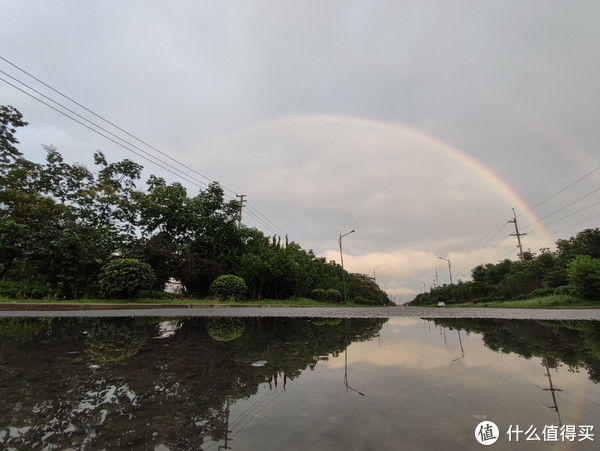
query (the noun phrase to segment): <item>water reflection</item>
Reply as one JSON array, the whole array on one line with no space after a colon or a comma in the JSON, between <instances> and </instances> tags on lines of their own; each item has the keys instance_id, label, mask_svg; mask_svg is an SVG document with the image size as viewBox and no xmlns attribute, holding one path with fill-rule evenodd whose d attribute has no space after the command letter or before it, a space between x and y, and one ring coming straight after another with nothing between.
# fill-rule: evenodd
<instances>
[{"instance_id":1,"label":"water reflection","mask_svg":"<svg viewBox=\"0 0 600 451\"><path fill-rule=\"evenodd\" d=\"M70 448L211 449L463 449L476 448L472 429L482 419L491 418L505 431L509 424L597 424L600 417L600 327L594 322L517 321L469 319L396 319L188 318L174 319L146 318L0 319L0 446L19 448Z\"/></svg>"}]
</instances>

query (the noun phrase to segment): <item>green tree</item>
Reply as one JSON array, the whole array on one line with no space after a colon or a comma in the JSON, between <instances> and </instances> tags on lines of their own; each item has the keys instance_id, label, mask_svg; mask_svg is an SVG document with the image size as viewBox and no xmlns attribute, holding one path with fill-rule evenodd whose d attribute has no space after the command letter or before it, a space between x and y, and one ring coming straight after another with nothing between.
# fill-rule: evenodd
<instances>
[{"instance_id":1,"label":"green tree","mask_svg":"<svg viewBox=\"0 0 600 451\"><path fill-rule=\"evenodd\" d=\"M575 288L581 296L587 299L600 300L600 259L591 257L587 255L579 255L572 260L568 265L568 274L570 282Z\"/></svg>"}]
</instances>

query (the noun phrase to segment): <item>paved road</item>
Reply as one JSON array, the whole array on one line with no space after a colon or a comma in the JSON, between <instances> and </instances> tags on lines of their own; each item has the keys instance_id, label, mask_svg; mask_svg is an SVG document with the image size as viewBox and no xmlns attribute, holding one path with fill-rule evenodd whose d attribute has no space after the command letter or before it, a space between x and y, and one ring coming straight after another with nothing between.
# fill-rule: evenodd
<instances>
[{"instance_id":1,"label":"paved road","mask_svg":"<svg viewBox=\"0 0 600 451\"><path fill-rule=\"evenodd\" d=\"M193 316L272 317L409 317L436 318L493 318L516 319L571 320L593 320L600 321L600 309L503 309L481 308L443 308L403 307L362 308L334 307L205 307L191 306L186 308L176 307L170 308L116 309L107 308L96 310L79 310L43 311L39 310L17 311L0 311L0 317L107 317L152 316L176 317Z\"/></svg>"}]
</instances>

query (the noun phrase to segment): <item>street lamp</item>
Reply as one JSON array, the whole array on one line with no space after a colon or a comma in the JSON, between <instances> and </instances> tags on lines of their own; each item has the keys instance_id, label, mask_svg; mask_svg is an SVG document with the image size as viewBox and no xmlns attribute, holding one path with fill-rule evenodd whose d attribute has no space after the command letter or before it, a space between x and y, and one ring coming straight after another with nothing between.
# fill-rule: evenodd
<instances>
[{"instance_id":1,"label":"street lamp","mask_svg":"<svg viewBox=\"0 0 600 451\"><path fill-rule=\"evenodd\" d=\"M449 274L450 282L451 286L453 284L452 277L451 267L451 263L450 259L449 259L439 256L438 258L442 260L443 260L447 261L448 265Z\"/></svg>"},{"instance_id":2,"label":"street lamp","mask_svg":"<svg viewBox=\"0 0 600 451\"><path fill-rule=\"evenodd\" d=\"M376 269L378 269L382 267L383 266L378 266L374 268L373 269L373 279L376 283Z\"/></svg>"},{"instance_id":3,"label":"street lamp","mask_svg":"<svg viewBox=\"0 0 600 451\"><path fill-rule=\"evenodd\" d=\"M346 236L350 234L355 232L354 228L353 230L350 231L344 234L340 233L338 241L339 245L340 252L340 256L342 271L343 286L344 294L344 302L347 302L347 297L345 279L344 269L343 258L342 239Z\"/></svg>"}]
</instances>

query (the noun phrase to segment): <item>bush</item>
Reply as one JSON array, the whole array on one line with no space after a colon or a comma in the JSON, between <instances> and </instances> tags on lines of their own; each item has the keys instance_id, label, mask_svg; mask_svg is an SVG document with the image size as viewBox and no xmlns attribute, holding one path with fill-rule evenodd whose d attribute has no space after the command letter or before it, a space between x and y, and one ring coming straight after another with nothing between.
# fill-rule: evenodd
<instances>
[{"instance_id":1,"label":"bush","mask_svg":"<svg viewBox=\"0 0 600 451\"><path fill-rule=\"evenodd\" d=\"M600 259L595 258L585 255L580 255L576 257L567 265L570 284L574 286L577 295L586 299L600 299Z\"/></svg>"},{"instance_id":2,"label":"bush","mask_svg":"<svg viewBox=\"0 0 600 451\"><path fill-rule=\"evenodd\" d=\"M239 300L244 298L247 292L247 286L245 280L239 276L231 275L222 275L215 279L210 286L210 292L215 296L222 300L229 299Z\"/></svg>"},{"instance_id":3,"label":"bush","mask_svg":"<svg viewBox=\"0 0 600 451\"><path fill-rule=\"evenodd\" d=\"M554 294L554 289L552 288L547 287L543 287L541 288L535 289L530 292L527 296L527 298L532 299L530 298L543 297L548 296Z\"/></svg>"},{"instance_id":4,"label":"bush","mask_svg":"<svg viewBox=\"0 0 600 451\"><path fill-rule=\"evenodd\" d=\"M130 259L120 258L112 261L103 266L100 273L99 280L100 287L103 294L109 296L119 298L131 298L137 296L140 290L150 288L154 281L154 274L150 265L135 259Z\"/></svg>"},{"instance_id":5,"label":"bush","mask_svg":"<svg viewBox=\"0 0 600 451\"><path fill-rule=\"evenodd\" d=\"M376 305L376 301L375 303L373 300L365 298L365 297L358 296L353 299L354 301L354 303L362 305Z\"/></svg>"},{"instance_id":6,"label":"bush","mask_svg":"<svg viewBox=\"0 0 600 451\"><path fill-rule=\"evenodd\" d=\"M342 298L341 294L338 290L334 289L328 289L326 292L326 298L328 301L337 303L341 302Z\"/></svg>"},{"instance_id":7,"label":"bush","mask_svg":"<svg viewBox=\"0 0 600 451\"><path fill-rule=\"evenodd\" d=\"M7 281L0 281L0 296L15 299L41 299L55 297L56 293L50 288L44 285L25 282Z\"/></svg>"},{"instance_id":8,"label":"bush","mask_svg":"<svg viewBox=\"0 0 600 451\"><path fill-rule=\"evenodd\" d=\"M89 357L94 361L103 364L113 364L121 362L137 354L141 349L145 343L147 338L146 331L142 328L137 327L127 318L106 318L93 321L85 338L85 350Z\"/></svg>"},{"instance_id":9,"label":"bush","mask_svg":"<svg viewBox=\"0 0 600 451\"><path fill-rule=\"evenodd\" d=\"M555 295L570 296L574 297L578 295L577 290L575 286L571 285L565 285L555 288L554 293Z\"/></svg>"},{"instance_id":10,"label":"bush","mask_svg":"<svg viewBox=\"0 0 600 451\"><path fill-rule=\"evenodd\" d=\"M207 332L212 339L219 342L227 342L239 338L243 333L246 327L245 322L242 318L210 318L206 327L207 328Z\"/></svg>"},{"instance_id":11,"label":"bush","mask_svg":"<svg viewBox=\"0 0 600 451\"><path fill-rule=\"evenodd\" d=\"M327 294L325 290L320 288L316 288L312 290L311 294L313 299L320 301L325 301L326 299Z\"/></svg>"}]
</instances>

